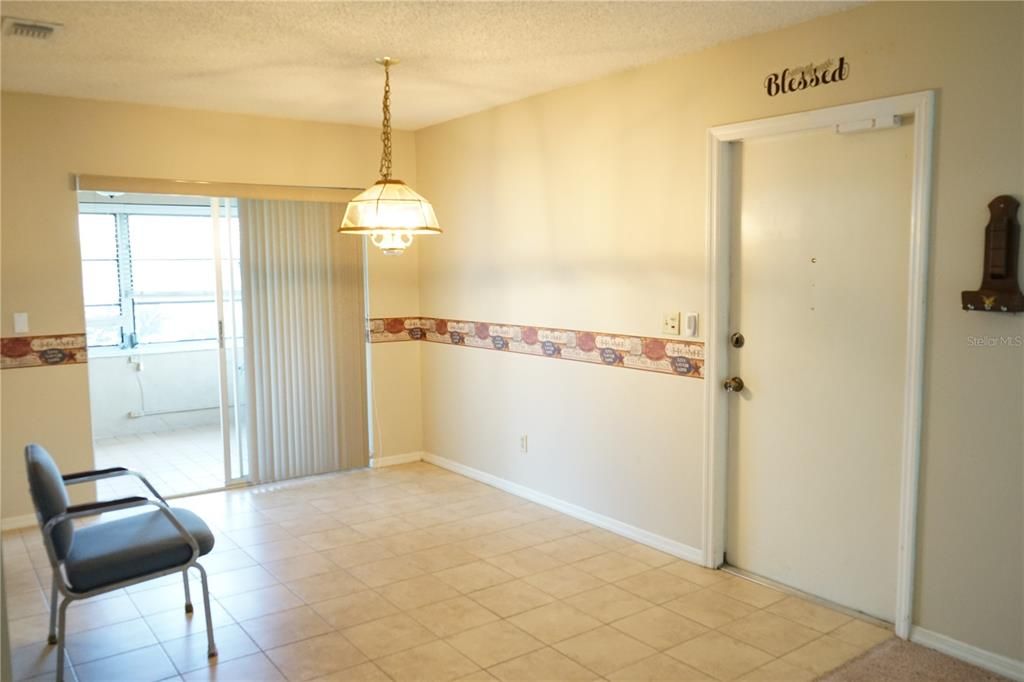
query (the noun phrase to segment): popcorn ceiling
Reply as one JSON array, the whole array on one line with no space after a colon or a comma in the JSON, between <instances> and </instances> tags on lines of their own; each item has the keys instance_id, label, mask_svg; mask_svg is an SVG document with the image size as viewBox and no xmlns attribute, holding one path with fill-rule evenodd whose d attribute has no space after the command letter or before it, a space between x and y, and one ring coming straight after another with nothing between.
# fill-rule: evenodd
<instances>
[{"instance_id":1,"label":"popcorn ceiling","mask_svg":"<svg viewBox=\"0 0 1024 682\"><path fill-rule=\"evenodd\" d=\"M533 95L851 8L851 2L265 2L4 2L3 15L64 23L63 32L52 41L2 40L2 82L5 90L375 126L379 126L382 73L373 58L388 55L403 61L392 73L395 128L416 129Z\"/></svg>"}]
</instances>

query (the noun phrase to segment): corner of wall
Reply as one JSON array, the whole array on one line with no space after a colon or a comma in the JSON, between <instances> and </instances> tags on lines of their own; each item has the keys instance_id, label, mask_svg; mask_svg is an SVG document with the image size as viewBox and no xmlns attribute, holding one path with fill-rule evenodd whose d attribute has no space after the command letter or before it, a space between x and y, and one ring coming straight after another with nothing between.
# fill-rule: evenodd
<instances>
[{"instance_id":1,"label":"corner of wall","mask_svg":"<svg viewBox=\"0 0 1024 682\"><path fill-rule=\"evenodd\" d=\"M419 344L401 343L397 344L371 344L369 350L370 361L371 401L370 408L374 430L370 440L375 443L373 455L376 460L420 452L423 448L423 425L421 386L421 355ZM402 256L387 256L374 247L367 245L367 258L368 318L408 317L419 313L419 251L415 242Z\"/></svg>"}]
</instances>

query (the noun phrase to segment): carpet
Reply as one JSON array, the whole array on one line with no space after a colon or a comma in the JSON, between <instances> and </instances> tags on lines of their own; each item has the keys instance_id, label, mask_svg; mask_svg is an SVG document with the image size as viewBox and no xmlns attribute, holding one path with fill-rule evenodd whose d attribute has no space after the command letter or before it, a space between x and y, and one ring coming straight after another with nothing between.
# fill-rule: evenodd
<instances>
[{"instance_id":1,"label":"carpet","mask_svg":"<svg viewBox=\"0 0 1024 682\"><path fill-rule=\"evenodd\" d=\"M948 682L1004 682L1006 678L956 659L931 649L899 639L891 638L820 678L818 682L903 682L907 681Z\"/></svg>"}]
</instances>

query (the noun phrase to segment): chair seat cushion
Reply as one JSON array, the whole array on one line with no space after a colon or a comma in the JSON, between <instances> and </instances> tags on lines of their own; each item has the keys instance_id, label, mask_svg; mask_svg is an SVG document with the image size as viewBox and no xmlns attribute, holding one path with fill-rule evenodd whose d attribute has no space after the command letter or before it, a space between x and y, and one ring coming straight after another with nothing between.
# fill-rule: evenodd
<instances>
[{"instance_id":1,"label":"chair seat cushion","mask_svg":"<svg viewBox=\"0 0 1024 682\"><path fill-rule=\"evenodd\" d=\"M72 588L78 593L183 565L191 559L192 550L175 527L161 511L158 510L75 529L74 538L65 565ZM214 537L208 526L197 515L185 509L171 508L173 514L198 542L201 556L213 549Z\"/></svg>"}]
</instances>

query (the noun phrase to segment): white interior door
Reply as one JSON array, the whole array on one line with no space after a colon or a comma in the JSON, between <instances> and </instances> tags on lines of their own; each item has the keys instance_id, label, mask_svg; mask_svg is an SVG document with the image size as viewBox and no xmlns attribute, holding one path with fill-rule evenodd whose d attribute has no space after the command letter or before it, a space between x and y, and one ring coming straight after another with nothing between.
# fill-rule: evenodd
<instances>
[{"instance_id":1,"label":"white interior door","mask_svg":"<svg viewBox=\"0 0 1024 682\"><path fill-rule=\"evenodd\" d=\"M730 374L742 378L746 388L730 398L725 550L729 564L834 602L891 621L896 601L901 435L904 386L913 150L912 123L898 128L846 135L823 130L737 143L733 159L730 331L743 334L743 347L729 349Z\"/></svg>"}]
</instances>

